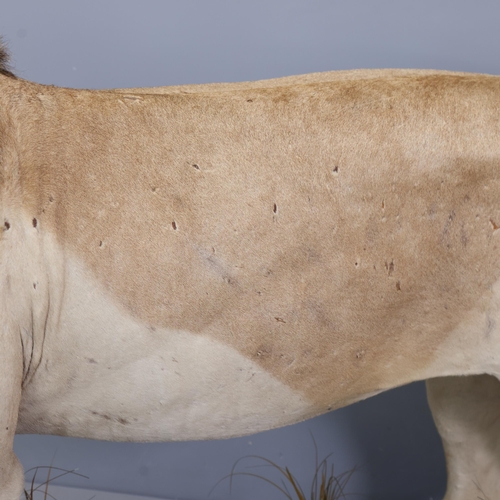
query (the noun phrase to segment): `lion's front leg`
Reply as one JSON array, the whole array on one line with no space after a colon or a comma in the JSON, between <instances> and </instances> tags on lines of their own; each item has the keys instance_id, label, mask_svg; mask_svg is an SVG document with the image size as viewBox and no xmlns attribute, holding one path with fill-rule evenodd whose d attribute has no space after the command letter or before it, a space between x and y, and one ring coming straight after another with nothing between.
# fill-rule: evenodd
<instances>
[{"instance_id":1,"label":"lion's front leg","mask_svg":"<svg viewBox=\"0 0 500 500\"><path fill-rule=\"evenodd\" d=\"M23 468L13 451L13 442L16 429L21 392L21 388L23 372L22 357L22 348L19 339L12 330L4 324L0 329L0 500L18 500L23 490L24 478Z\"/></svg>"}]
</instances>

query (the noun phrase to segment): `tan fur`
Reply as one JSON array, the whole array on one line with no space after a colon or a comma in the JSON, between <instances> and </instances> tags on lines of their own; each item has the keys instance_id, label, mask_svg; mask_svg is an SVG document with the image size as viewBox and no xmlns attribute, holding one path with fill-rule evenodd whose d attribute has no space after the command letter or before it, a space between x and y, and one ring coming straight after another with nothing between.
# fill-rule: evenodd
<instances>
[{"instance_id":1,"label":"tan fur","mask_svg":"<svg viewBox=\"0 0 500 500\"><path fill-rule=\"evenodd\" d=\"M500 78L490 76L432 72L381 70L319 74L252 83L93 92L47 87L3 77L0 82L3 217L2 262L16 269L22 285L14 321L23 326L24 382L18 429L23 432L49 432L113 439L161 439L219 437L261 430L258 423L264 417L267 428L291 423L408 382L440 376L488 373L500 376L499 314L500 162ZM165 387L143 397L158 425L157 430L132 407L137 394L162 377L162 369L174 375ZM174 345L186 360L178 388L169 350ZM199 349L199 366L190 372L189 352L202 341L211 348ZM250 372L248 388L230 369L244 364ZM265 405L273 391L290 394L266 412ZM218 413L203 406L205 399L218 402ZM10 296L5 276L1 296ZM207 417L205 431L194 423ZM252 413L261 403L264 415ZM167 398L162 409L154 401ZM33 313L27 318L22 303Z\"/></svg>"}]
</instances>

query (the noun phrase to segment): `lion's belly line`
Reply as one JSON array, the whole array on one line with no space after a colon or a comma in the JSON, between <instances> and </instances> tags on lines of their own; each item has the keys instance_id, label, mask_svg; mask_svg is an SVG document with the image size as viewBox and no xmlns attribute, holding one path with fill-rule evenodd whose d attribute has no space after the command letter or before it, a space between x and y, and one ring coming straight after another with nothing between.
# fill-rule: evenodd
<instances>
[{"instance_id":1,"label":"lion's belly line","mask_svg":"<svg viewBox=\"0 0 500 500\"><path fill-rule=\"evenodd\" d=\"M219 438L251 433L300 421L321 412L300 393L291 389L233 348L209 337L184 331L155 328L137 321L118 305L89 277L82 266L73 262L67 265L66 288L58 330L46 339L43 362L32 382L25 390L18 431L83 436L99 439L130 440L175 440Z\"/></svg>"}]
</instances>

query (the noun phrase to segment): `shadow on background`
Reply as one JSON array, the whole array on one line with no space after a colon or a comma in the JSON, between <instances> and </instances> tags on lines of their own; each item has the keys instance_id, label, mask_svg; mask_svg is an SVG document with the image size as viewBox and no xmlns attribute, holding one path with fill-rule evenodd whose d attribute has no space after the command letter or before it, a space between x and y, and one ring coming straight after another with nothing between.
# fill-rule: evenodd
<instances>
[{"instance_id":1,"label":"shadow on background","mask_svg":"<svg viewBox=\"0 0 500 500\"><path fill-rule=\"evenodd\" d=\"M434 425L427 402L424 383L420 382L389 391L341 410L343 424L349 428L349 434L357 439L358 446L363 449L366 461L362 468L367 474L369 497L374 500L437 500L443 498L446 486L446 471L444 455L440 438Z\"/></svg>"}]
</instances>

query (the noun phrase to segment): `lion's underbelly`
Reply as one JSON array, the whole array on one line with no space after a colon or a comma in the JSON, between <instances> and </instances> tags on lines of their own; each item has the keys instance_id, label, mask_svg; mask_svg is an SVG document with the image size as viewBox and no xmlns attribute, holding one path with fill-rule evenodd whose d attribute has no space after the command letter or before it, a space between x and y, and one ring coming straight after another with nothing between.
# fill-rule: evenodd
<instances>
[{"instance_id":1,"label":"lion's underbelly","mask_svg":"<svg viewBox=\"0 0 500 500\"><path fill-rule=\"evenodd\" d=\"M402 358L406 348L396 341L388 345L393 351L392 362L374 358L362 366L364 354L350 358L334 355L343 348L341 338L331 337L330 344L321 344L321 351L329 355L335 364L329 371L314 371L314 358L309 373L301 367L303 387L324 387L326 405L317 403L307 390L300 390L287 384L284 377L265 369L260 363L214 335L147 324L131 314L75 258L66 261L60 305L52 310L48 323L57 327L47 329L41 362L33 378L25 388L19 416L18 432L67 435L100 439L141 441L215 439L253 433L297 422L404 383L437 376L482 373L499 374L500 330L500 286L497 282L476 308L469 312L434 353L433 362L414 368ZM366 381L357 386L341 380L331 380L331 373L347 374L355 366ZM414 351L411 362L417 367L419 352ZM366 348L367 352L378 344L375 337ZM319 342L314 336L315 325L311 324L311 342ZM293 360L294 352L284 353ZM287 369L295 370L292 361Z\"/></svg>"},{"instance_id":2,"label":"lion's underbelly","mask_svg":"<svg viewBox=\"0 0 500 500\"><path fill-rule=\"evenodd\" d=\"M288 387L235 349L207 336L141 324L116 303L77 265L67 266L67 283L59 320L59 330L54 338L46 338L43 358L35 376L25 390L19 419L18 432L49 433L105 439L146 441L221 438L251 433L300 421L321 412L303 394Z\"/></svg>"}]
</instances>

